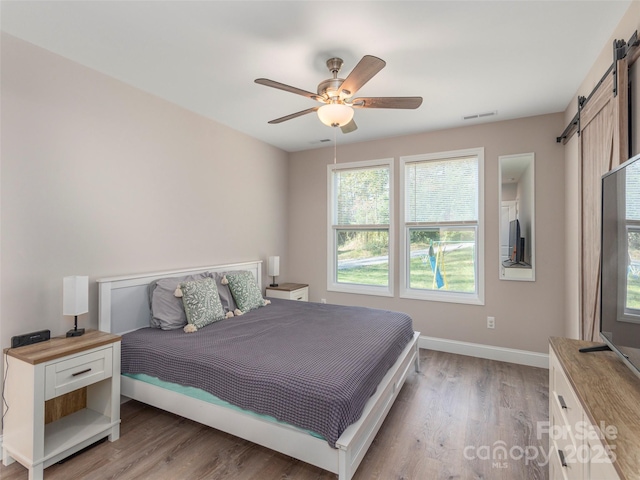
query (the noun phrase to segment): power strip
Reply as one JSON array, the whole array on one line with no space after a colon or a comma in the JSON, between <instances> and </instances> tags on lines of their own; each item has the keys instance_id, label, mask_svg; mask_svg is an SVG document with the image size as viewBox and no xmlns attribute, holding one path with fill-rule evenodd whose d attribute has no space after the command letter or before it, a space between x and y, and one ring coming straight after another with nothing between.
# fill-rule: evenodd
<instances>
[{"instance_id":1,"label":"power strip","mask_svg":"<svg viewBox=\"0 0 640 480\"><path fill-rule=\"evenodd\" d=\"M14 336L11 339L11 348L15 348L24 346L45 341L50 339L50 330L43 330L40 331Z\"/></svg>"}]
</instances>

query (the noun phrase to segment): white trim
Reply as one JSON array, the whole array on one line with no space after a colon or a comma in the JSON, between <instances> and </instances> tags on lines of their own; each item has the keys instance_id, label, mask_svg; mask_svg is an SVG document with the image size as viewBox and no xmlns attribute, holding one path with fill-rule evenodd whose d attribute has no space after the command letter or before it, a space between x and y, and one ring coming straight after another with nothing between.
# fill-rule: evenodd
<instances>
[{"instance_id":1,"label":"white trim","mask_svg":"<svg viewBox=\"0 0 640 480\"><path fill-rule=\"evenodd\" d=\"M419 348L439 351L506 362L549 369L549 355L545 353L541 353L495 346L489 345L465 342L426 336L421 336L419 340Z\"/></svg>"},{"instance_id":2,"label":"white trim","mask_svg":"<svg viewBox=\"0 0 640 480\"><path fill-rule=\"evenodd\" d=\"M484 147L477 147L452 151L406 156L400 157L400 163L399 222L400 227L399 264L400 277L399 296L403 298L476 305L485 305L484 297L485 283L484 260L485 255L484 244L485 229L484 220ZM408 272L406 255L407 249L407 225L405 213L405 165L409 163L428 160L444 160L476 156L478 161L478 210L476 246L477 263L476 267L477 281L477 292L473 294L412 289L408 285Z\"/></svg>"},{"instance_id":3,"label":"white trim","mask_svg":"<svg viewBox=\"0 0 640 480\"><path fill-rule=\"evenodd\" d=\"M365 285L341 283L327 284L327 291L333 291L341 293L368 295L390 297L394 296L393 292L389 291L389 288L385 287L369 285Z\"/></svg>"},{"instance_id":4,"label":"white trim","mask_svg":"<svg viewBox=\"0 0 640 480\"><path fill-rule=\"evenodd\" d=\"M394 175L394 158L379 159L327 165L327 290L344 293L359 294L390 297L394 296L395 242L395 199L394 188L395 184ZM389 235L388 254L388 286L384 287L378 286L340 283L336 282L336 251L334 247L336 230L333 223L336 205L333 200L333 171L370 168L371 167L388 167L389 171L389 224L381 226L382 229L388 228ZM340 226L340 229L349 229L350 225Z\"/></svg>"}]
</instances>

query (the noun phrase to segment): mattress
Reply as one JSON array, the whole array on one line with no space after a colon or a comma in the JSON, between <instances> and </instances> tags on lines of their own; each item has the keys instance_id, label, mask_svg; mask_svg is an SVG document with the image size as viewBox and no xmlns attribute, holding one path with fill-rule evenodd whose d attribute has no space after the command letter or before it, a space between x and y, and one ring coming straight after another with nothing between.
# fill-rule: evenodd
<instances>
[{"instance_id":1,"label":"mattress","mask_svg":"<svg viewBox=\"0 0 640 480\"><path fill-rule=\"evenodd\" d=\"M130 378L139 381L158 387L212 404L233 410L267 422L291 426L291 425L280 421L269 415L261 414L248 410L242 409L239 407L223 400L210 393L194 387L189 387L169 382L163 381L157 378L144 374L121 374ZM324 439L320 434L307 430L306 433L317 438Z\"/></svg>"},{"instance_id":2,"label":"mattress","mask_svg":"<svg viewBox=\"0 0 640 480\"><path fill-rule=\"evenodd\" d=\"M253 411L319 434L333 447L343 431L360 417L367 401L413 335L412 321L408 315L384 310L272 299L272 304L233 318L222 320L188 335L181 330L167 331L145 328L122 335L122 373L150 375L164 381L201 389L243 409Z\"/></svg>"}]
</instances>

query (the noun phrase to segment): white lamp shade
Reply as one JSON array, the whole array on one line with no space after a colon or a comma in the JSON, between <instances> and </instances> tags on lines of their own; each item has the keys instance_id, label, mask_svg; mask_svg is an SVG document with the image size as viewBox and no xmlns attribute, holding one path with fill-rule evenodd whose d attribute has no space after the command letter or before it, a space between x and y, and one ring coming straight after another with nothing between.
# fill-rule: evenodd
<instances>
[{"instance_id":1,"label":"white lamp shade","mask_svg":"<svg viewBox=\"0 0 640 480\"><path fill-rule=\"evenodd\" d=\"M82 314L88 312L88 276L69 276L63 278L63 315L68 315L73 316Z\"/></svg>"},{"instance_id":2,"label":"white lamp shade","mask_svg":"<svg viewBox=\"0 0 640 480\"><path fill-rule=\"evenodd\" d=\"M326 126L343 126L349 123L353 119L354 113L353 109L349 106L342 104L335 103L333 104L327 104L320 107L317 112L319 118Z\"/></svg>"},{"instance_id":3,"label":"white lamp shade","mask_svg":"<svg viewBox=\"0 0 640 480\"><path fill-rule=\"evenodd\" d=\"M279 256L270 256L268 259L268 276L278 276L279 274Z\"/></svg>"}]
</instances>

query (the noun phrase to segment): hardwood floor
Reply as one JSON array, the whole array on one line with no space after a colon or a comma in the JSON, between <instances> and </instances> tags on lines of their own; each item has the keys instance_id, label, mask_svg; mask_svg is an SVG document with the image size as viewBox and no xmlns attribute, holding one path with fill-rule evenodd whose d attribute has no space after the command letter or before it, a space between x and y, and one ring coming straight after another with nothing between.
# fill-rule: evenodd
<instances>
[{"instance_id":1,"label":"hardwood floor","mask_svg":"<svg viewBox=\"0 0 640 480\"><path fill-rule=\"evenodd\" d=\"M421 349L422 373L410 375L379 433L355 475L354 480L384 479L407 480L478 480L483 479L528 480L547 479L548 435L539 434L538 422L548 422L548 370ZM93 479L132 479L301 480L336 480L335 475L237 438L134 401L122 405L121 439L114 443L104 442L63 463L45 469L45 480ZM26 480L27 470L15 462L9 467L0 466L0 478L4 480Z\"/></svg>"}]
</instances>

